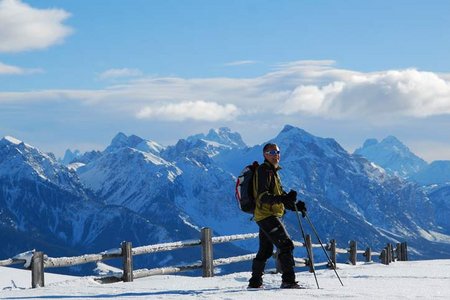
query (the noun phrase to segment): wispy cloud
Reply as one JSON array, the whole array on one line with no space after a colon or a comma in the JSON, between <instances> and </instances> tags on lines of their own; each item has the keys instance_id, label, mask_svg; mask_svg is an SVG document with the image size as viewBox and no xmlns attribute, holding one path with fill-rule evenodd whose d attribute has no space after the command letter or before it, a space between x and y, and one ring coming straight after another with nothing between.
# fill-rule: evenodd
<instances>
[{"instance_id":1,"label":"wispy cloud","mask_svg":"<svg viewBox=\"0 0 450 300\"><path fill-rule=\"evenodd\" d=\"M223 64L226 66L239 66L246 65L257 64L258 62L259 61L247 60L243 60L239 61L235 61Z\"/></svg>"},{"instance_id":2,"label":"wispy cloud","mask_svg":"<svg viewBox=\"0 0 450 300\"><path fill-rule=\"evenodd\" d=\"M295 61L280 63L275 66L278 69L293 69L291 68L299 69L312 68L316 69L321 68L328 68L333 67L336 63L336 61L332 60L303 60L299 61Z\"/></svg>"},{"instance_id":3,"label":"wispy cloud","mask_svg":"<svg viewBox=\"0 0 450 300\"><path fill-rule=\"evenodd\" d=\"M34 8L18 0L0 0L0 52L16 52L46 48L55 44L60 43L72 32L72 29L62 24L71 14L61 9L40 9Z\"/></svg>"},{"instance_id":4,"label":"wispy cloud","mask_svg":"<svg viewBox=\"0 0 450 300\"><path fill-rule=\"evenodd\" d=\"M103 80L114 79L123 78L138 77L143 75L142 71L141 71L137 69L123 68L118 68L120 69L114 68L116 69L110 69L105 71L98 75L98 78Z\"/></svg>"},{"instance_id":5,"label":"wispy cloud","mask_svg":"<svg viewBox=\"0 0 450 300\"><path fill-rule=\"evenodd\" d=\"M22 75L39 73L43 73L43 70L41 69L26 69L19 67L5 64L1 62L0 63L0 75Z\"/></svg>"}]
</instances>

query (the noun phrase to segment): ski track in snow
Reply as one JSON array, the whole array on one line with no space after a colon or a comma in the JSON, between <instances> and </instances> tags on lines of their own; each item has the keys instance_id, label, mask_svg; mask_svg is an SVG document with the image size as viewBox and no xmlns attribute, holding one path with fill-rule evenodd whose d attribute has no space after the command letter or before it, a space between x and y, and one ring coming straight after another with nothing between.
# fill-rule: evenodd
<instances>
[{"instance_id":1,"label":"ski track in snow","mask_svg":"<svg viewBox=\"0 0 450 300\"><path fill-rule=\"evenodd\" d=\"M177 275L166 275L154 276L136 280L130 283L99 284L90 277L74 277L45 273L46 286L42 288L30 289L31 275L29 271L0 267L0 299L7 299L187 299L290 299L314 299L318 298L349 299L450 299L450 260L430 260L426 261L394 262L387 266L376 263L360 263L355 266L343 264L338 264L338 272L344 284L343 288L332 270L316 270L317 278L321 288L317 289L312 273L302 271L297 273L297 281L308 288L299 290L282 290L278 288L281 281L280 274L268 274L264 275L265 289L259 290L246 290L250 273L246 272L206 278Z\"/></svg>"}]
</instances>

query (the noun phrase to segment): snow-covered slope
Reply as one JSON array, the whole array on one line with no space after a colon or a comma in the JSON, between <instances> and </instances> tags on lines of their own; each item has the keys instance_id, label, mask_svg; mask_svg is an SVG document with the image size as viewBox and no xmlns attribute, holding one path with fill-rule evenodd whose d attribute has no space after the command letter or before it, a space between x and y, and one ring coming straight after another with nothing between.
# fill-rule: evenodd
<instances>
[{"instance_id":1,"label":"snow-covered slope","mask_svg":"<svg viewBox=\"0 0 450 300\"><path fill-rule=\"evenodd\" d=\"M440 226L448 234L450 234L450 184L444 184L442 185L436 185L425 188L430 200L433 204L433 214L436 224Z\"/></svg>"},{"instance_id":2,"label":"snow-covered slope","mask_svg":"<svg viewBox=\"0 0 450 300\"><path fill-rule=\"evenodd\" d=\"M181 174L181 170L172 164L159 157L149 152L143 152L134 148L125 147L105 152L100 158L76 170L84 184L106 200L108 204L123 205L135 211L141 211L146 209L157 197L161 197L163 193L168 192L173 189L176 178Z\"/></svg>"},{"instance_id":3,"label":"snow-covered slope","mask_svg":"<svg viewBox=\"0 0 450 300\"><path fill-rule=\"evenodd\" d=\"M236 178L232 173L228 172L215 163L214 158L219 155L222 151L228 152L232 149L241 149L237 147L231 148L214 147L202 140L181 140L173 147L169 147L163 154L166 159L170 159L183 171L179 181L181 185L178 193L176 193L176 203L190 218L194 223L201 227L208 226L212 228L219 234L224 235L256 231L254 223L249 221L251 216L242 212L237 209L237 203L234 197L235 182Z\"/></svg>"},{"instance_id":4,"label":"snow-covered slope","mask_svg":"<svg viewBox=\"0 0 450 300\"><path fill-rule=\"evenodd\" d=\"M79 194L81 185L75 173L68 170L64 166L60 164L50 155L46 154L31 146L23 142L11 137L4 137L0 142L0 178L8 179L11 183L17 180L34 180L38 178L43 181L58 186L67 191L78 195L84 197L83 193Z\"/></svg>"}]
</instances>

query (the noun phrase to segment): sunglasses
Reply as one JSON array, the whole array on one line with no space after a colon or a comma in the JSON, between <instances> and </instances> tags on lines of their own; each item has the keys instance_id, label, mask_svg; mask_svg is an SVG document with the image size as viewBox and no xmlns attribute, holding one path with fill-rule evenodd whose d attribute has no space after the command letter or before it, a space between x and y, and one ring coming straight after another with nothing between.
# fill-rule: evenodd
<instances>
[{"instance_id":1,"label":"sunglasses","mask_svg":"<svg viewBox=\"0 0 450 300\"><path fill-rule=\"evenodd\" d=\"M280 153L280 151L278 150L269 150L271 151L267 151L264 153L271 155L279 155Z\"/></svg>"}]
</instances>

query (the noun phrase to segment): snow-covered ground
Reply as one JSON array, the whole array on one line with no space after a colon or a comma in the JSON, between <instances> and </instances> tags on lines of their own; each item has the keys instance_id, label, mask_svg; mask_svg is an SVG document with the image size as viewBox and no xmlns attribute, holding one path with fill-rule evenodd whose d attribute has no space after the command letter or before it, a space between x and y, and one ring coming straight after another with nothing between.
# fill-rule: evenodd
<instances>
[{"instance_id":1,"label":"snow-covered ground","mask_svg":"<svg viewBox=\"0 0 450 300\"><path fill-rule=\"evenodd\" d=\"M131 283L98 284L91 277L71 277L45 273L46 286L42 288L30 289L31 275L29 271L0 267L0 299L150 299L302 299L313 299L317 298L338 299L450 299L450 260L430 260L426 261L396 262L387 266L376 263L361 263L356 266L338 264L338 272L344 284L343 288L332 270L318 270L317 273L320 289L316 287L313 275L307 272L298 272L297 277L300 283L309 288L300 290L284 290L278 289L280 282L280 274L266 274L264 279L266 288L262 290L246 290L247 283L250 273L238 273L210 278L192 277L177 275L163 275L138 279Z\"/></svg>"}]
</instances>

